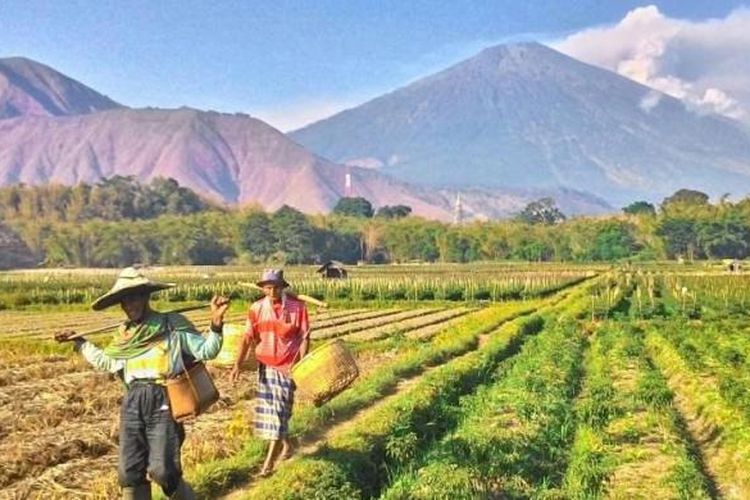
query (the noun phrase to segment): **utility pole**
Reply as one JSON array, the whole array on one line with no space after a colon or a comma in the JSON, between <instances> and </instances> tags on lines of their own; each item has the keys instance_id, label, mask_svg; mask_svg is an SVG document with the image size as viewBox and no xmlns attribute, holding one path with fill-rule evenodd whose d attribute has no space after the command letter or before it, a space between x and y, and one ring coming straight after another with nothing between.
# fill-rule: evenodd
<instances>
[{"instance_id":1,"label":"utility pole","mask_svg":"<svg viewBox=\"0 0 750 500\"><path fill-rule=\"evenodd\" d=\"M454 209L454 221L453 221L455 225L459 225L463 223L464 214L462 205L460 192L458 192L456 198Z\"/></svg>"},{"instance_id":2,"label":"utility pole","mask_svg":"<svg viewBox=\"0 0 750 500\"><path fill-rule=\"evenodd\" d=\"M347 166L347 171L345 175L345 197L350 198L352 197L353 188L352 187L352 178L350 169Z\"/></svg>"}]
</instances>

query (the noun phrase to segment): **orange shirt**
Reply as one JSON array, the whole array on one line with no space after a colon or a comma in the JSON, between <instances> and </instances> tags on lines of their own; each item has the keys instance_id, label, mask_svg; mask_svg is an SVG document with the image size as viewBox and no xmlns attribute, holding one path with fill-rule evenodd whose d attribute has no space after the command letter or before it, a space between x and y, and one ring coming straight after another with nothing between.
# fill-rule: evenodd
<instances>
[{"instance_id":1,"label":"orange shirt","mask_svg":"<svg viewBox=\"0 0 750 500\"><path fill-rule=\"evenodd\" d=\"M267 297L253 303L248 312L246 335L250 337L256 344L256 357L259 362L275 368L283 372L288 373L298 354L304 339L309 338L309 323L307 310L304 302L284 296L279 300L273 301Z\"/></svg>"}]
</instances>

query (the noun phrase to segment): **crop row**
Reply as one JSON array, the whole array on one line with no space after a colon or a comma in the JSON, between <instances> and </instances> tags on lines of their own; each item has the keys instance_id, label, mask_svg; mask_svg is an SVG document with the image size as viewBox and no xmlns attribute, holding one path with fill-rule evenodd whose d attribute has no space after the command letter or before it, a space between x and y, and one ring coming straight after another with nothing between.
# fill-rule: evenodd
<instances>
[{"instance_id":1,"label":"crop row","mask_svg":"<svg viewBox=\"0 0 750 500\"><path fill-rule=\"evenodd\" d=\"M747 335L747 326L742 330L742 325L732 321L712 322L705 324L693 324L672 321L666 324L660 324L660 334L669 342L685 363L693 371L710 377L724 400L742 416L750 425L750 339Z\"/></svg>"},{"instance_id":2,"label":"crop row","mask_svg":"<svg viewBox=\"0 0 750 500\"><path fill-rule=\"evenodd\" d=\"M389 323L361 332L350 334L345 337L348 342L367 342L392 336L406 334L413 331L418 330L425 336L430 335L430 330L422 331L428 327L435 326L440 329L444 329L447 321L459 318L477 309L466 307L458 307L445 310L440 310L413 318L404 319L395 323Z\"/></svg>"},{"instance_id":3,"label":"crop row","mask_svg":"<svg viewBox=\"0 0 750 500\"><path fill-rule=\"evenodd\" d=\"M485 322L484 331L494 332L485 336L480 349L430 371L407 390L381 402L342 428L341 432L327 435L325 444L312 454L293 461L292 467L285 467L270 480L247 492L249 498L271 497L300 498L312 495L321 498L336 498L340 496L371 496L385 484L387 472L398 466L388 442L399 449L401 436L406 440L406 457L410 455L453 425L451 412L446 412L458 394L470 391L470 387L461 387L462 374L472 373L472 388L487 378L499 361L514 352L520 340L541 329L543 322L539 314L507 323L496 330ZM566 292L563 301L556 297L545 302L539 311L546 311L551 317L574 318L587 313L586 306L590 285ZM513 312L509 311L506 317L516 317L527 312L520 307ZM446 335L437 335L433 343L440 342ZM489 314L497 307L472 315ZM457 335L448 335L446 339L458 340ZM449 384L448 380L458 381L458 386ZM323 490L313 494L323 483Z\"/></svg>"},{"instance_id":4,"label":"crop row","mask_svg":"<svg viewBox=\"0 0 750 500\"><path fill-rule=\"evenodd\" d=\"M294 459L278 474L249 491L247 498L290 497L347 498L375 496L388 481L387 471L416 455L419 449L438 437L452 426L454 421L445 410L456 403L461 396L469 392L486 378L503 359L513 352L522 338L540 330L544 324L540 316L534 316L522 319L492 334L484 347L447 363L428 373L413 387L358 419L340 433L329 438L323 447L311 455Z\"/></svg>"},{"instance_id":5,"label":"crop row","mask_svg":"<svg viewBox=\"0 0 750 500\"><path fill-rule=\"evenodd\" d=\"M90 440L84 436L103 436L107 435L121 390L116 382L105 383L107 376L88 372L66 375L56 383L28 381L5 390L9 399L16 391L22 396L13 406L4 406L9 412L27 415L24 419L5 419L6 425L8 446L25 441L28 446L18 447L15 454L7 454L1 469L11 471L18 480L5 489L21 496L52 488L71 491L96 491L98 495L109 497L117 493L112 464L115 443L107 439ZM437 350L425 350L426 343L401 337L400 348L391 350L388 341L360 344L365 354L360 356L362 374L361 381L370 381L357 386L358 392L347 395L348 391L323 408L300 407L293 425L319 427L356 409L358 404L366 404L368 396L373 398L395 386L398 377L408 372L417 373L424 369L421 363L438 362L440 358L476 345L475 335L470 338L459 328L445 333ZM254 379L247 373L239 387L226 387L225 372L213 370L223 398L215 409L189 426L188 432L190 436L183 450L183 465L188 470L234 461L237 455L253 445L252 428L248 421L252 413ZM63 472L70 469L69 465L80 461L87 462L87 475L99 469L87 486L79 480L79 475L66 476ZM78 456L73 448L61 448L65 442L80 438L85 445ZM479 311L473 325L483 324L493 316ZM71 398L91 406L92 410L82 414ZM32 469L26 464L31 456L39 457ZM39 478L30 479L28 474L46 470ZM68 455L55 452L63 449L68 451ZM97 451L98 459L87 449ZM49 426L45 419L56 419ZM242 467L255 465L243 463ZM66 496L62 493L55 498Z\"/></svg>"},{"instance_id":6,"label":"crop row","mask_svg":"<svg viewBox=\"0 0 750 500\"><path fill-rule=\"evenodd\" d=\"M675 394L675 404L685 418L686 424L691 433L700 444L706 466L716 483L721 495L727 498L743 499L750 497L750 477L747 473L750 469L750 436L748 420L740 415L721 395L715 379L709 375L694 370L669 341L654 328L649 331L646 338L647 351L655 364L665 376L669 387Z\"/></svg>"},{"instance_id":7,"label":"crop row","mask_svg":"<svg viewBox=\"0 0 750 500\"><path fill-rule=\"evenodd\" d=\"M2 418L8 445L21 440L33 444L33 448L19 448L13 462L14 478L21 478L8 489L23 496L22 492L60 489L60 497L66 491L80 491L82 478L89 478L92 488L113 495L116 487L109 469L113 459L114 442L83 440L78 455L75 447L64 448L64 441L75 441L76 429L89 436L107 436L120 391L118 383L101 384L107 376L75 372L81 367L69 353L70 346L61 346L44 341L35 341L26 345L36 353L27 359L33 361L49 352L54 354L49 366L59 365L58 377L35 381L31 370L25 381L13 380L4 392L9 397L19 390L18 408L7 399L0 406L11 413ZM428 321L442 321L432 325L415 323L413 335L394 334L392 338L359 344L356 349L364 361L363 375L351 391L347 391L322 408L300 407L293 420L293 429L296 436L308 435L367 406L395 388L401 379L421 373L429 367L476 348L478 336L519 314L527 314L533 301L501 305L454 318L449 314ZM262 457L263 445L250 436L249 418L252 406L252 390L247 390L240 399L222 400L216 411L202 417L195 425L202 435L192 435L185 447L184 462L189 475L195 478L199 490L205 493L220 485L235 481L257 465ZM66 476L69 464L87 463L87 470L82 474ZM24 344L29 339L16 339L14 348L19 356L25 356ZM335 329L338 312L319 316ZM41 457L35 468L23 468L31 455ZM46 467L50 467L33 480L22 479L24 475L36 474ZM343 313L354 323L363 313ZM558 298L538 301L539 305L556 303ZM19 361L17 369L27 365ZM25 415L22 420L11 415ZM249 454L257 460L246 460ZM106 472L102 474L92 474L97 470ZM381 324L389 319L382 316ZM63 371L72 371L68 377ZM55 374L54 370L42 375Z\"/></svg>"},{"instance_id":8,"label":"crop row","mask_svg":"<svg viewBox=\"0 0 750 500\"><path fill-rule=\"evenodd\" d=\"M365 374L349 389L319 408L301 407L292 419L291 428L293 436L310 435L338 420L349 418L355 413L379 400L395 389L400 380L420 374L431 366L439 365L454 357L476 349L479 336L488 333L518 315L518 309L513 310L506 307L491 307L469 314L458 324L453 324L426 342L415 340L404 340L400 337L358 346L361 355L368 345L376 346L380 349L391 349L393 355ZM261 463L264 450L262 442L253 438L248 441L241 452L231 458L201 464L194 470L188 471L197 489L205 494L226 488L237 482L241 482L249 472ZM523 304L518 304L519 310Z\"/></svg>"},{"instance_id":9,"label":"crop row","mask_svg":"<svg viewBox=\"0 0 750 500\"><path fill-rule=\"evenodd\" d=\"M681 418L672 405L673 399L663 377L649 362L645 352L643 331L627 324L608 322L596 329L583 367L586 375L582 393L576 404L577 431L563 490L567 498L590 498L611 497L634 498L711 498L713 491L712 486L703 473L699 455L691 440L684 431Z\"/></svg>"},{"instance_id":10,"label":"crop row","mask_svg":"<svg viewBox=\"0 0 750 500\"><path fill-rule=\"evenodd\" d=\"M446 310L443 308L416 308L418 309L398 310L391 310L394 313L383 316L370 317L362 320L353 321L332 327L315 330L311 333L312 338L318 340L336 338L380 326L387 323L389 324L436 313Z\"/></svg>"},{"instance_id":11,"label":"crop row","mask_svg":"<svg viewBox=\"0 0 750 500\"><path fill-rule=\"evenodd\" d=\"M56 331L68 328L80 331L96 328L105 324L111 324L123 320L124 316L120 310L109 310L104 312L78 311L47 312L43 311L0 311L0 319L7 325L5 331L1 335L3 339L22 337L50 337ZM382 309L373 309L356 308L356 309L314 310L311 314L311 324L317 329L340 325L354 320L374 317L380 314L388 314ZM207 325L209 315L207 307L199 310L184 313L185 317L201 327ZM231 309L227 315L225 322L244 324L246 316L245 310ZM170 310L174 307L159 307L164 305L158 303L155 310Z\"/></svg>"},{"instance_id":12,"label":"crop row","mask_svg":"<svg viewBox=\"0 0 750 500\"><path fill-rule=\"evenodd\" d=\"M523 498L536 497L561 482L561 471L565 469L568 445L571 440L572 400L577 390L584 339L575 322L569 320L549 326L541 333L525 343L521 352L496 371L493 382L462 401L457 428L442 439L417 461L416 465L406 466L383 497L388 499L433 498L436 491L448 498Z\"/></svg>"},{"instance_id":13,"label":"crop row","mask_svg":"<svg viewBox=\"0 0 750 500\"><path fill-rule=\"evenodd\" d=\"M572 271L538 272L521 272L480 273L449 275L410 274L404 273L397 276L375 276L353 277L343 280L325 280L318 278L302 278L292 281L296 291L330 301L346 299L358 301L437 300L459 301L468 300L481 300L502 301L546 295L568 285L576 283L592 275L592 271ZM60 279L39 278L35 281L26 275L6 274L0 280L0 309L13 309L38 304L76 304L89 303L109 288L112 279L100 276ZM159 297L169 302L202 301L208 300L214 293L222 293L232 298L252 300L260 294L240 284L248 280L244 274L232 279L217 279L209 275L188 281L180 281L177 287L160 292Z\"/></svg>"}]
</instances>

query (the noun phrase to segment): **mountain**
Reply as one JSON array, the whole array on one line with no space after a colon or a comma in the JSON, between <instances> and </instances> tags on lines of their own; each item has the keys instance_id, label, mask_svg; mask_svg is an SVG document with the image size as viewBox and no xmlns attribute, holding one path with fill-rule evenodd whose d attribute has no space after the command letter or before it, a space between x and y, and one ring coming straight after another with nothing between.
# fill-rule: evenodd
<instances>
[{"instance_id":1,"label":"mountain","mask_svg":"<svg viewBox=\"0 0 750 500\"><path fill-rule=\"evenodd\" d=\"M56 116L82 114L122 107L118 103L82 84L40 63L25 58L15 57L13 58L0 58L0 119L13 117L34 115L41 116Z\"/></svg>"},{"instance_id":2,"label":"mountain","mask_svg":"<svg viewBox=\"0 0 750 500\"><path fill-rule=\"evenodd\" d=\"M312 153L266 123L243 114L227 114L189 109L134 109L122 107L81 84L38 63L22 59L4 59L0 67L12 85L0 101L5 117L0 116L0 185L23 183L34 185L53 183L73 185L83 182L92 183L117 175L131 176L145 183L155 177L170 177L207 198L229 204L258 203L270 211L287 204L309 213L328 212L345 193L345 174L351 174L354 195L367 197L375 206L402 204L411 206L415 214L442 220L452 220L456 192L412 185L368 169L337 165ZM494 218L507 216L518 211L534 196L556 192L519 192L505 189L473 190L462 193L467 218ZM569 213L598 213L610 209L605 203L580 192L568 191L557 197L563 209L570 207Z\"/></svg>"},{"instance_id":3,"label":"mountain","mask_svg":"<svg viewBox=\"0 0 750 500\"><path fill-rule=\"evenodd\" d=\"M144 110L120 109L84 115L64 117L31 116L0 120L0 185L23 183L34 185L50 183L73 185L83 182L92 183L115 175L132 176L144 182L158 176L175 178L181 184L211 199L231 204L259 203L271 211L287 204L311 213L328 212L345 192L345 168L317 157L262 121L243 115L230 115L184 108L177 110L148 109ZM377 206L389 204L405 204L411 206L416 214L448 221L452 216L452 196L412 186L367 169L350 168L355 194L368 198ZM503 213L502 206L489 208L485 214L479 206L478 215L484 217L505 215L518 204L511 203Z\"/></svg>"},{"instance_id":4,"label":"mountain","mask_svg":"<svg viewBox=\"0 0 750 500\"><path fill-rule=\"evenodd\" d=\"M416 214L435 219L451 220L456 193L410 185L368 169L352 167L347 169L316 156L264 122L241 114L231 115L183 108L178 110L143 109L121 109L70 117L28 117L0 120L0 185L23 183L34 185L52 183L71 185L83 182L92 183L117 175L132 176L144 182L156 177L170 177L208 198L230 204L258 203L271 211L287 204L309 213L328 212L345 193L345 174L351 174L354 195L365 197L376 206L403 204L411 206ZM530 199L551 193L517 193L506 190L487 191L469 190L463 193L468 218L491 218L504 217L520 210ZM610 208L600 200L572 191L559 197L562 208L570 213L600 213Z\"/></svg>"},{"instance_id":5,"label":"mountain","mask_svg":"<svg viewBox=\"0 0 750 500\"><path fill-rule=\"evenodd\" d=\"M291 133L290 137L312 151L337 162L366 166L420 185L460 188L465 186L549 189L570 188L587 191L619 206L642 197L656 201L680 188L700 189L714 195L730 192L739 196L750 192L750 135L738 124L722 117L692 112L684 103L611 72L582 63L542 45L531 43L488 48L474 57L400 89Z\"/></svg>"}]
</instances>

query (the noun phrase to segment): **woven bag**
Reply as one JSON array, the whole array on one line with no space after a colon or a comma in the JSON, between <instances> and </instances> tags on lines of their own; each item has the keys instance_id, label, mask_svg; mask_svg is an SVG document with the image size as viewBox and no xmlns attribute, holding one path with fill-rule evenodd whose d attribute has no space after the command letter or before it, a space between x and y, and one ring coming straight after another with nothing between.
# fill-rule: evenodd
<instances>
[{"instance_id":1,"label":"woven bag","mask_svg":"<svg viewBox=\"0 0 750 500\"><path fill-rule=\"evenodd\" d=\"M168 380L166 386L172 414L174 419L180 423L196 417L202 413L219 399L219 393L204 363L198 362L177 376Z\"/></svg>"},{"instance_id":2,"label":"woven bag","mask_svg":"<svg viewBox=\"0 0 750 500\"><path fill-rule=\"evenodd\" d=\"M344 342L339 339L334 339L311 352L292 368L291 373L296 387L295 397L301 400L311 402L316 406L322 405L347 388L360 374L354 357L346 346Z\"/></svg>"},{"instance_id":3,"label":"woven bag","mask_svg":"<svg viewBox=\"0 0 750 500\"><path fill-rule=\"evenodd\" d=\"M182 373L167 380L166 387L172 415L177 422L183 422L195 418L220 399L219 393L205 364L190 357L188 362L183 354L182 358L184 369ZM169 331L174 335L174 327L168 322ZM181 344L178 349L183 353ZM181 337L177 336L178 342Z\"/></svg>"}]
</instances>

